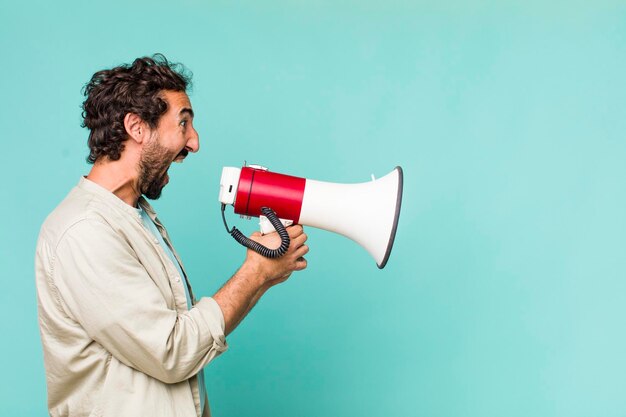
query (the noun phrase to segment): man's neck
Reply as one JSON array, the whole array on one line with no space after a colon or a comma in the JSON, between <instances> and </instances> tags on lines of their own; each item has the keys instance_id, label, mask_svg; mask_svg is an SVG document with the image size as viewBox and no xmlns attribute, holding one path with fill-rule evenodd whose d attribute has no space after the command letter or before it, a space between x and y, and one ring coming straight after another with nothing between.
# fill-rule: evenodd
<instances>
[{"instance_id":1,"label":"man's neck","mask_svg":"<svg viewBox=\"0 0 626 417\"><path fill-rule=\"evenodd\" d=\"M115 161L108 160L104 161L96 161L87 177L91 181L110 191L124 202L133 207L137 207L137 202L141 194L138 190L138 177L136 169L134 165L129 164L122 159Z\"/></svg>"}]
</instances>

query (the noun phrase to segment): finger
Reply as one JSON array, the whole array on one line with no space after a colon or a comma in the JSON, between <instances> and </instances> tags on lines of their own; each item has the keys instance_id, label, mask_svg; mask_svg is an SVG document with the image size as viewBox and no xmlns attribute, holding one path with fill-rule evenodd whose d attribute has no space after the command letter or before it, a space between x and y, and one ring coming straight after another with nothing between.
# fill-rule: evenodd
<instances>
[{"instance_id":1,"label":"finger","mask_svg":"<svg viewBox=\"0 0 626 417\"><path fill-rule=\"evenodd\" d=\"M302 257L300 257L296 262L296 266L294 270L296 271L300 271L304 269L308 266L308 263L306 259Z\"/></svg>"},{"instance_id":2,"label":"finger","mask_svg":"<svg viewBox=\"0 0 626 417\"><path fill-rule=\"evenodd\" d=\"M303 232L303 227L300 225L296 224L288 227L286 229L289 235L292 239L302 234Z\"/></svg>"},{"instance_id":3,"label":"finger","mask_svg":"<svg viewBox=\"0 0 626 417\"><path fill-rule=\"evenodd\" d=\"M306 245L304 245L300 247L294 252L294 257L298 258L302 257L308 253L309 251L309 247Z\"/></svg>"},{"instance_id":4,"label":"finger","mask_svg":"<svg viewBox=\"0 0 626 417\"><path fill-rule=\"evenodd\" d=\"M306 242L308 238L306 234L303 233L303 234L291 239L293 248L294 247L297 248L301 246Z\"/></svg>"}]
</instances>

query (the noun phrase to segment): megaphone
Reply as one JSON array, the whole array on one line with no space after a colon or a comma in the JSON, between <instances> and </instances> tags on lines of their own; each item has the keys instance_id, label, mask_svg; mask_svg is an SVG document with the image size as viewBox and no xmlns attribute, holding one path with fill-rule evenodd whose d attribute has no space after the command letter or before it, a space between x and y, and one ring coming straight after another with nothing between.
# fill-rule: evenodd
<instances>
[{"instance_id":1,"label":"megaphone","mask_svg":"<svg viewBox=\"0 0 626 417\"><path fill-rule=\"evenodd\" d=\"M364 247L374 259L380 269L384 268L390 256L396 233L401 206L403 186L403 171L399 166L383 177L362 183L352 184L342 184L319 181L272 172L258 164L241 167L223 167L220 183L219 200L222 204L222 213L227 231L241 243L266 256L273 257L281 256L289 246L289 238L283 227L292 224L315 227L343 235ZM260 229L263 234L276 230L281 236L282 242L280 249L271 250L251 241L235 228L229 229L224 216L225 205L234 205L234 212L244 217L260 217Z\"/></svg>"}]
</instances>

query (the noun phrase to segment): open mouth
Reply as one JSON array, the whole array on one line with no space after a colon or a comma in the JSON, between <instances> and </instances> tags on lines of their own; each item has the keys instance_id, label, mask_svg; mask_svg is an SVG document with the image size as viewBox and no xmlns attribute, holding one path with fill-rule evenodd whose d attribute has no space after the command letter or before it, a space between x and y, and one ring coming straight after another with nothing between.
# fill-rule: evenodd
<instances>
[{"instance_id":1,"label":"open mouth","mask_svg":"<svg viewBox=\"0 0 626 417\"><path fill-rule=\"evenodd\" d=\"M173 161L173 162L182 163L188 154L188 153L187 149L183 149L176 157Z\"/></svg>"}]
</instances>

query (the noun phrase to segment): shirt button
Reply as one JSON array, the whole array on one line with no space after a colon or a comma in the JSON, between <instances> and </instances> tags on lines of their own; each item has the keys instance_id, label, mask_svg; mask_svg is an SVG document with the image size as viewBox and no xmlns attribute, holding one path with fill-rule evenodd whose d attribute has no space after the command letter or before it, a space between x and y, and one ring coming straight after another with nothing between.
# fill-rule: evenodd
<instances>
[{"instance_id":1,"label":"shirt button","mask_svg":"<svg viewBox=\"0 0 626 417\"><path fill-rule=\"evenodd\" d=\"M175 279L176 282L180 282L180 277L176 276Z\"/></svg>"},{"instance_id":2,"label":"shirt button","mask_svg":"<svg viewBox=\"0 0 626 417\"><path fill-rule=\"evenodd\" d=\"M159 244L159 242L158 238L155 238L154 240L155 244Z\"/></svg>"}]
</instances>

